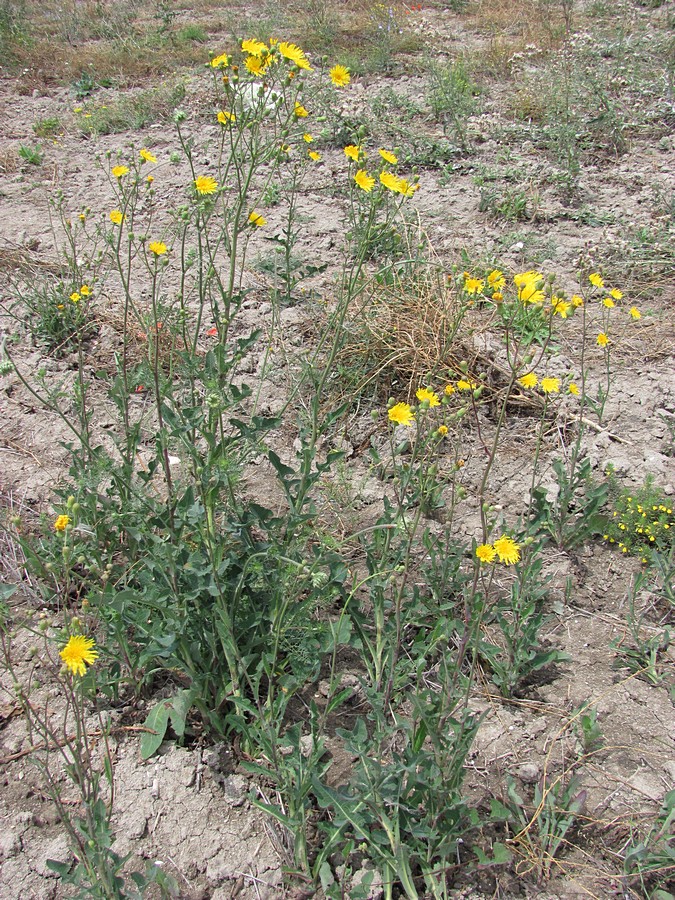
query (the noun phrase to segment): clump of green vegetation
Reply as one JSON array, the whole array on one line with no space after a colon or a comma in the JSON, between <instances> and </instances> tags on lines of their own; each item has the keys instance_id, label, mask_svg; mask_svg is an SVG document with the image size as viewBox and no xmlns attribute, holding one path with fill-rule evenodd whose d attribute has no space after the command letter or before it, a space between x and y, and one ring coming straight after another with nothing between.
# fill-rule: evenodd
<instances>
[{"instance_id":1,"label":"clump of green vegetation","mask_svg":"<svg viewBox=\"0 0 675 900\"><path fill-rule=\"evenodd\" d=\"M675 517L672 503L654 483L654 476L648 476L643 486L634 490L622 489L614 501L604 539L617 547L622 553L640 556L645 563L653 551L666 552L675 546Z\"/></svg>"},{"instance_id":2,"label":"clump of green vegetation","mask_svg":"<svg viewBox=\"0 0 675 900\"><path fill-rule=\"evenodd\" d=\"M141 91L131 96L122 96L106 104L82 108L78 114L77 126L86 134L108 134L140 129L150 124L170 120L174 112L185 96L185 88L182 82L175 84L164 85L153 89Z\"/></svg>"}]
</instances>

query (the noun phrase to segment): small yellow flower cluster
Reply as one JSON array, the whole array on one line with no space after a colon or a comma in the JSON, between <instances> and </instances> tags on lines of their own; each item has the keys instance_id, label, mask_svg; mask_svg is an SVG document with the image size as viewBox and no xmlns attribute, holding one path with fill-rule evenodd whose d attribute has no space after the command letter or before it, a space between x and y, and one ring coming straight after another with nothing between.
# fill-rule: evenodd
<instances>
[{"instance_id":1,"label":"small yellow flower cluster","mask_svg":"<svg viewBox=\"0 0 675 900\"><path fill-rule=\"evenodd\" d=\"M71 518L67 515L62 515L58 516L54 522L53 526L56 532L64 532L71 522Z\"/></svg>"},{"instance_id":2,"label":"small yellow flower cluster","mask_svg":"<svg viewBox=\"0 0 675 900\"><path fill-rule=\"evenodd\" d=\"M607 288L604 280L600 273L594 272L589 275L589 281L593 288L601 292L602 299L600 304L608 311L617 307L617 302L623 299L623 292L617 288ZM606 313L603 317L603 330L597 335L596 340L597 345L602 349L606 349L611 342L609 335L609 319ZM631 306L628 311L628 314L632 320L636 321L642 318L642 314L637 306Z\"/></svg>"},{"instance_id":3,"label":"small yellow flower cluster","mask_svg":"<svg viewBox=\"0 0 675 900\"><path fill-rule=\"evenodd\" d=\"M378 175L379 182L387 191L400 194L405 197L412 197L419 188L419 184L408 180L395 174L388 169L385 165L397 165L398 159L394 153L381 147L378 152L382 167ZM357 163L359 167L353 176L354 181L360 189L367 193L371 193L376 186L376 178L370 174L364 166L366 161L367 155L363 147L359 145L347 145L343 149L348 159Z\"/></svg>"},{"instance_id":4,"label":"small yellow flower cluster","mask_svg":"<svg viewBox=\"0 0 675 900\"><path fill-rule=\"evenodd\" d=\"M658 549L666 551L675 545L675 519L672 506L657 496L653 488L639 488L639 497L621 495L617 501L615 510L609 524L608 532L602 536L611 544L616 544L623 554L636 552L641 556L648 554L650 549Z\"/></svg>"},{"instance_id":5,"label":"small yellow flower cluster","mask_svg":"<svg viewBox=\"0 0 675 900\"><path fill-rule=\"evenodd\" d=\"M506 535L502 535L491 544L482 544L478 545L475 552L477 558L481 564L491 564L497 557L499 562L508 565L513 565L520 561L520 547L512 538Z\"/></svg>"}]
</instances>

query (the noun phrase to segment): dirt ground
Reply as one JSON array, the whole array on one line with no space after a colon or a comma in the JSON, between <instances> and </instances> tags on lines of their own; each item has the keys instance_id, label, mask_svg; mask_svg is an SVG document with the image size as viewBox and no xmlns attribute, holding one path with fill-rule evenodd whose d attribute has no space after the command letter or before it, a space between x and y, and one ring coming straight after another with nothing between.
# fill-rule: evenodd
<instances>
[{"instance_id":1,"label":"dirt ground","mask_svg":"<svg viewBox=\"0 0 675 900\"><path fill-rule=\"evenodd\" d=\"M672 81L651 97L654 113L637 121L631 105L649 102L623 93L620 102L626 125L622 147L585 149L573 201L561 190L560 165L542 144L540 124L514 114L514 101L535 103L538 78L552 59L537 53L536 35L518 51L512 23L513 52L501 71L485 67L475 109L465 125L471 152L454 152L442 166L419 165L420 187L412 202L421 227L448 273L464 259L494 259L508 273L533 268L557 274L560 283L573 294L580 253L600 266L642 312L613 355L614 374L602 428L587 430L582 447L598 477L611 466L622 484L639 486L649 474L670 498L675 493L673 341L675 190L675 105ZM474 873L468 884L460 872L450 895L457 898L514 897L560 898L641 896L622 879L621 851L633 828L652 819L675 780L675 727L670 689L674 660L672 647L661 662L664 680L655 686L617 666L611 642L626 635L627 587L640 564L596 540L571 553L548 549L545 573L552 575L547 641L569 654L571 660L520 699L499 699L487 675L478 684L471 706L486 714L467 763L466 792L472 803L486 804L510 775L526 795L542 776L563 773L578 741L573 719L581 704L593 702L605 742L578 769L587 797L576 831L545 883L529 876L527 858L501 875ZM289 862L283 837L250 802L250 777L209 747L181 748L168 741L156 756L143 763L133 725L143 721L147 708L111 709L116 792L114 823L118 852L158 862L174 875L185 898L282 898L282 867ZM109 151L146 146L166 161L175 145L173 125L158 122L136 131L90 137L77 128L79 105L71 88L5 73L0 79L0 266L9 276L57 263L62 239L51 204L60 190L73 217L85 209L108 211L111 197L97 160ZM45 860L66 858L67 841L30 754L30 738L4 675L0 707L0 900L45 900L66 895ZM407 100L416 110L406 128L440 142L446 136L427 108L428 75L415 63L430 51L453 58L466 51L494 60L502 38L487 31L478 4L456 11L450 3L409 10L404 26L419 39L419 50L396 58L391 72L356 76L343 102L351 117L370 114L374 97L392 104L402 118ZM63 480L68 469L67 428L31 396L14 373L0 375L0 495L4 508L35 518L50 507L53 486ZM331 188L344 167L342 149L327 145L316 181L301 197L303 231L296 252L328 268L305 283L317 295L331 292L346 203ZM341 439L348 455L340 486L326 492L326 509L348 528L366 521L386 492L362 448L373 424L368 411L350 417ZM527 503L530 476L523 474L518 456L535 452L530 420L513 417L489 487L491 497L515 517ZM78 364L75 358L51 358L7 312L11 292L3 285L2 339L13 341L13 357L25 373L44 369L60 377ZM218 131L206 115L209 99L202 68L184 71L186 127L197 131L204 160ZM254 288L239 324L273 330L268 273L252 267L246 282ZM290 359L312 331L311 302L284 310L279 360ZM638 37L664 31L668 4L621 4L626 31ZM481 460L468 455L462 476L469 498L457 508L457 537L468 541L476 534L477 516L471 501ZM104 371L116 349L116 332L103 308L87 366ZM17 155L18 146L35 144L34 122L51 118L64 122L64 131L44 141L42 165L30 166ZM526 213L514 220L485 207L486 189L522 191ZM186 182L186 168L165 162L157 166L156 191L169 205ZM550 464L570 441L563 426L549 431L543 453L544 484L554 485ZM49 663L35 660L30 640L18 644L20 670L34 669L49 701ZM580 335L572 322L557 356L561 371L572 369ZM269 412L286 401L282 362L264 390ZM3 547L4 581L23 577L8 537ZM29 586L12 600L17 615L32 613L36 598ZM289 429L272 438L280 454L291 454L296 434ZM95 103L140 90L141 86L97 89ZM233 45L230 31L209 34L209 48L219 52ZM251 490L265 490L262 469L250 474ZM251 381L263 363L255 351L247 362ZM94 427L105 433L106 408L97 406ZM279 208L264 211L273 230L281 221ZM108 314L116 299L100 288ZM599 357L590 382L604 377ZM265 254L261 237L250 258ZM386 443L383 425L374 440Z\"/></svg>"}]
</instances>

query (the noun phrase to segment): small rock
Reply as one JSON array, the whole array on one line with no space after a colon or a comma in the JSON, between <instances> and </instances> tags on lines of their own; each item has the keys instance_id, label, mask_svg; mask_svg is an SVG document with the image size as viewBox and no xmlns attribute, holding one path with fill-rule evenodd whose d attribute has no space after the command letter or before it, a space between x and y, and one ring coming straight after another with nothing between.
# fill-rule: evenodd
<instances>
[{"instance_id":1,"label":"small rock","mask_svg":"<svg viewBox=\"0 0 675 900\"><path fill-rule=\"evenodd\" d=\"M534 784L540 779L541 773L540 766L536 763L531 762L522 764L517 771L517 775L523 784Z\"/></svg>"},{"instance_id":2,"label":"small rock","mask_svg":"<svg viewBox=\"0 0 675 900\"><path fill-rule=\"evenodd\" d=\"M8 830L0 834L0 861L5 860L17 855L22 849L21 837L12 831Z\"/></svg>"}]
</instances>

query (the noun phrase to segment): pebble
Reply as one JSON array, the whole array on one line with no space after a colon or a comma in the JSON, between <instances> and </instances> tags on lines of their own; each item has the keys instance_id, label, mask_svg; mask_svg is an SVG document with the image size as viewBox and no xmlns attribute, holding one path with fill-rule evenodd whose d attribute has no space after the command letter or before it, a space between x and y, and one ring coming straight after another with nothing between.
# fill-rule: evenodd
<instances>
[{"instance_id":1,"label":"pebble","mask_svg":"<svg viewBox=\"0 0 675 900\"><path fill-rule=\"evenodd\" d=\"M541 771L539 765L536 763L531 762L522 764L517 771L517 775L523 784L533 784L537 782L541 775Z\"/></svg>"}]
</instances>

